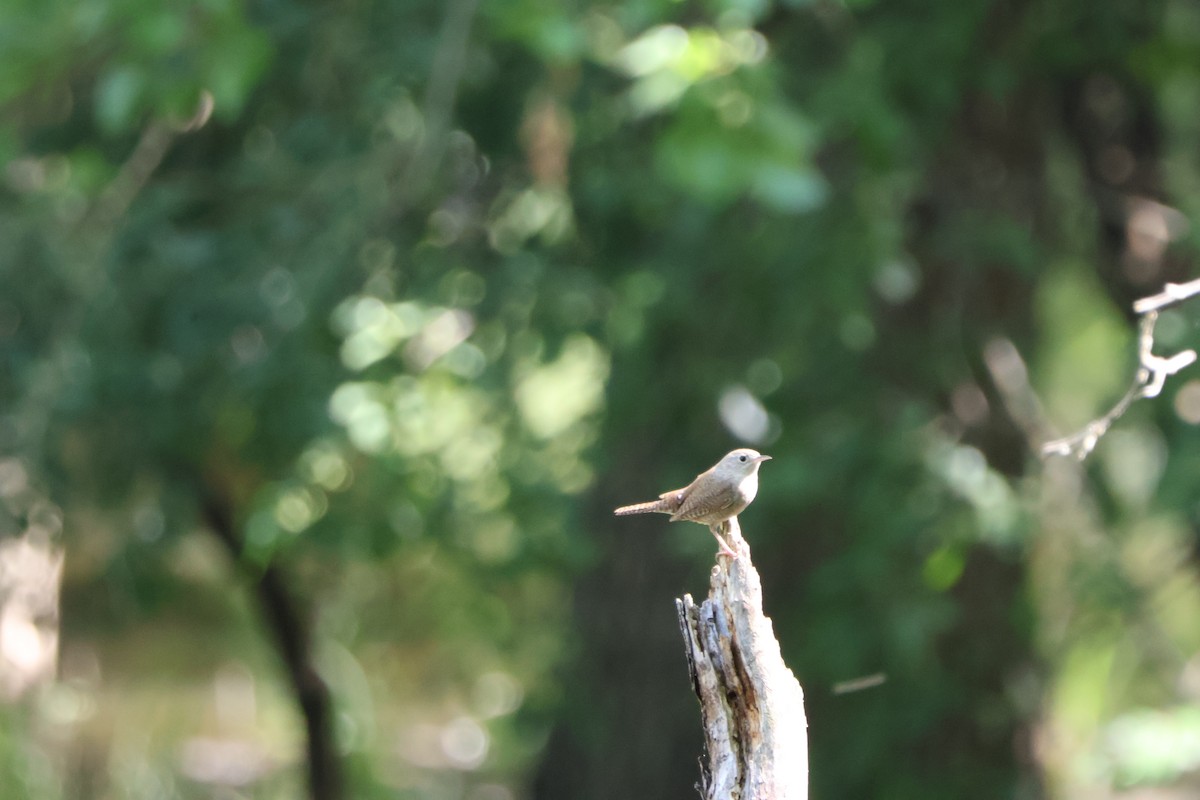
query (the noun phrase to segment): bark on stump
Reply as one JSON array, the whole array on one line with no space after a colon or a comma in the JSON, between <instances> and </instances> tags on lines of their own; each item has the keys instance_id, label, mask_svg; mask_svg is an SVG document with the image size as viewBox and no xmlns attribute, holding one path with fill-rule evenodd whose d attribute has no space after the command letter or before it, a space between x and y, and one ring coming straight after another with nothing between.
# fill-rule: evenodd
<instances>
[{"instance_id":1,"label":"bark on stump","mask_svg":"<svg viewBox=\"0 0 1200 800\"><path fill-rule=\"evenodd\" d=\"M697 607L689 594L676 601L693 687L700 701L708 764L702 763L701 791L705 800L807 800L808 788L807 727L801 686L783 660L769 619L763 614L760 578L750 559L749 548L734 517L725 536L740 556L735 560L722 557L712 571L709 597Z\"/></svg>"}]
</instances>

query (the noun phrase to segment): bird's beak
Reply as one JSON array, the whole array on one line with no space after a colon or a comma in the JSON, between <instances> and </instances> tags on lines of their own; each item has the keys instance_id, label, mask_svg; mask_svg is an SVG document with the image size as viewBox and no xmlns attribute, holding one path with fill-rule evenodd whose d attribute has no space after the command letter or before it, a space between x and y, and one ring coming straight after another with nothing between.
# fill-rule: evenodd
<instances>
[{"instance_id":1,"label":"bird's beak","mask_svg":"<svg viewBox=\"0 0 1200 800\"><path fill-rule=\"evenodd\" d=\"M772 460L772 456L763 454L761 454L754 459L760 463L768 460Z\"/></svg>"}]
</instances>

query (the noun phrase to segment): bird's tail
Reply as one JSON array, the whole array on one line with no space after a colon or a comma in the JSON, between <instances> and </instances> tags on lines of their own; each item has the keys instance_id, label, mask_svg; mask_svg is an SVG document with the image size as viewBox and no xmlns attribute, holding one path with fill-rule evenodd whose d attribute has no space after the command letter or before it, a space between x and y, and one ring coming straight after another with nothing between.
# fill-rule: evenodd
<instances>
[{"instance_id":1,"label":"bird's tail","mask_svg":"<svg viewBox=\"0 0 1200 800\"><path fill-rule=\"evenodd\" d=\"M646 513L663 512L667 512L662 499L639 503L622 507L615 509L614 514L620 516Z\"/></svg>"}]
</instances>

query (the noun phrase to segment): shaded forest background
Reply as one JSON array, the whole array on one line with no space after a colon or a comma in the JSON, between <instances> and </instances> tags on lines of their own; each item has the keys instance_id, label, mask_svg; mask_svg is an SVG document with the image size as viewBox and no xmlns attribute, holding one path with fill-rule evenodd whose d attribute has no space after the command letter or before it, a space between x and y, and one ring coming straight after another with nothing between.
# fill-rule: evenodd
<instances>
[{"instance_id":1,"label":"shaded forest background","mask_svg":"<svg viewBox=\"0 0 1200 800\"><path fill-rule=\"evenodd\" d=\"M1126 388L1135 364L1131 300L1191 275L1200 197L1200 7L1190 2L763 0L582 1L12 0L0 6L0 786L4 798L387 798L489 800L694 797L701 740L671 599L704 588L715 542L698 526L610 518L611 508L684 483L734 445L770 452L757 502L742 516L785 658L807 689L814 798L1185 798L1200 787L1200 573L1197 569L1200 375L1180 374L1158 399L1136 404L1085 462L1039 459L1038 445L1097 416ZM1158 347L1170 353L1197 339L1188 306L1162 315ZM839 684L877 674L884 684L841 694Z\"/></svg>"}]
</instances>

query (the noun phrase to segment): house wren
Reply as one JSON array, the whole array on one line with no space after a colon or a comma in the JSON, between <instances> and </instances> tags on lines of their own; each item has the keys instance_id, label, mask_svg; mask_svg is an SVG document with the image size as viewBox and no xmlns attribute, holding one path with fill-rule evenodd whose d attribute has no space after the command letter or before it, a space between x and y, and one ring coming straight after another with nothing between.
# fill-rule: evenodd
<instances>
[{"instance_id":1,"label":"house wren","mask_svg":"<svg viewBox=\"0 0 1200 800\"><path fill-rule=\"evenodd\" d=\"M758 485L758 473L761 463L772 458L750 449L738 449L730 452L711 468L697 476L688 486L661 494L657 500L617 508L614 513L619 516L646 513L669 513L671 522L683 520L706 524L721 546L718 553L737 558L736 554L721 535L729 520L744 510L756 496Z\"/></svg>"}]
</instances>

